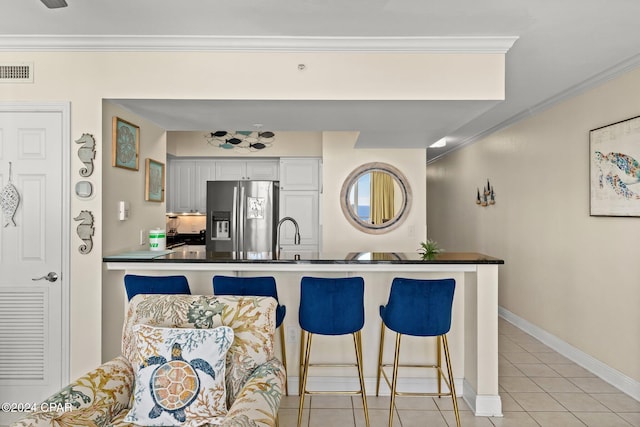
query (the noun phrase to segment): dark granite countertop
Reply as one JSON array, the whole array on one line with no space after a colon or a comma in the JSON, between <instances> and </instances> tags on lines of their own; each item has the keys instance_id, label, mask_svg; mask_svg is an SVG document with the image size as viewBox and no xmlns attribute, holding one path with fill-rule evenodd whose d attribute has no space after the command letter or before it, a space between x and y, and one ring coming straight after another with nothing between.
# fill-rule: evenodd
<instances>
[{"instance_id":1,"label":"dark granite countertop","mask_svg":"<svg viewBox=\"0 0 640 427\"><path fill-rule=\"evenodd\" d=\"M286 253L276 260L271 252L258 252L241 254L232 252L215 252L180 250L176 247L173 251L169 250L161 252L142 251L122 253L104 257L103 262L125 262L138 263L142 262L163 263L242 263L293 264L504 264L504 260L478 253L468 252L444 252L429 260L424 260L419 253L387 252L330 253L315 253L298 256L294 253Z\"/></svg>"}]
</instances>

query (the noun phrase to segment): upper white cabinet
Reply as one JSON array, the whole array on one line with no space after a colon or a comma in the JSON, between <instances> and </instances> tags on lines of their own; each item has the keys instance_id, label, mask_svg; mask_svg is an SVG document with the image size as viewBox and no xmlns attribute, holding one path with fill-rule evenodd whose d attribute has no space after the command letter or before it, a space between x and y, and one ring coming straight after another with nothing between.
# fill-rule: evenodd
<instances>
[{"instance_id":1,"label":"upper white cabinet","mask_svg":"<svg viewBox=\"0 0 640 427\"><path fill-rule=\"evenodd\" d=\"M206 212L206 182L215 179L216 161L205 159L169 159L168 163L167 196L167 212L185 212L189 213L202 212Z\"/></svg>"},{"instance_id":2,"label":"upper white cabinet","mask_svg":"<svg viewBox=\"0 0 640 427\"><path fill-rule=\"evenodd\" d=\"M206 213L206 203L207 181L222 180L228 181L247 180L254 180L277 181L279 177L279 159L252 159L242 160L232 159L188 158L169 158L167 162L167 211L177 213Z\"/></svg>"},{"instance_id":3,"label":"upper white cabinet","mask_svg":"<svg viewBox=\"0 0 640 427\"><path fill-rule=\"evenodd\" d=\"M197 212L206 212L207 206L207 181L213 181L215 178L217 167L217 163L212 160L196 160L195 167L195 208Z\"/></svg>"},{"instance_id":4,"label":"upper white cabinet","mask_svg":"<svg viewBox=\"0 0 640 427\"><path fill-rule=\"evenodd\" d=\"M279 163L277 159L251 159L247 160L220 160L216 161L216 172L215 179L228 181L245 180L265 180L274 181L279 179Z\"/></svg>"},{"instance_id":5,"label":"upper white cabinet","mask_svg":"<svg viewBox=\"0 0 640 427\"><path fill-rule=\"evenodd\" d=\"M195 203L195 160L172 159L168 159L167 199L167 211L172 212L193 212Z\"/></svg>"},{"instance_id":6,"label":"upper white cabinet","mask_svg":"<svg viewBox=\"0 0 640 427\"><path fill-rule=\"evenodd\" d=\"M320 167L321 163L319 158L280 158L280 190L285 191L312 190L321 190L320 185Z\"/></svg>"}]
</instances>

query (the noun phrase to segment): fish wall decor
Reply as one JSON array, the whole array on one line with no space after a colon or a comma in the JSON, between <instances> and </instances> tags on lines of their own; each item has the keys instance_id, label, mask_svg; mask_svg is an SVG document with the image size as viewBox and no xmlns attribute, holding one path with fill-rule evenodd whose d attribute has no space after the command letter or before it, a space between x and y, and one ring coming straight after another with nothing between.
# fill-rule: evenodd
<instances>
[{"instance_id":1,"label":"fish wall decor","mask_svg":"<svg viewBox=\"0 0 640 427\"><path fill-rule=\"evenodd\" d=\"M233 149L253 152L262 150L271 146L276 134L270 131L214 131L205 135L208 144L215 147L229 150Z\"/></svg>"},{"instance_id":2,"label":"fish wall decor","mask_svg":"<svg viewBox=\"0 0 640 427\"><path fill-rule=\"evenodd\" d=\"M17 226L15 222L14 217L20 202L20 196L17 189L12 182L12 162L9 162L9 176L8 183L0 192L0 203L5 221L4 228L11 224L15 227Z\"/></svg>"}]
</instances>

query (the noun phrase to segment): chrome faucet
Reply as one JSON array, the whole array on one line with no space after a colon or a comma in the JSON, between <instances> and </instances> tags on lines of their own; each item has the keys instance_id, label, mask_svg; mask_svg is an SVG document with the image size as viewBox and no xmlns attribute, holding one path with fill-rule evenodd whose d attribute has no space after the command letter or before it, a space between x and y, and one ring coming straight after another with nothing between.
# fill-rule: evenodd
<instances>
[{"instance_id":1,"label":"chrome faucet","mask_svg":"<svg viewBox=\"0 0 640 427\"><path fill-rule=\"evenodd\" d=\"M276 255L276 259L280 259L280 232L281 226L284 222L288 221L292 222L295 228L294 242L295 246L300 244L301 238L299 231L299 227L297 221L291 217L286 216L282 218L278 223L277 228L277 232Z\"/></svg>"}]
</instances>

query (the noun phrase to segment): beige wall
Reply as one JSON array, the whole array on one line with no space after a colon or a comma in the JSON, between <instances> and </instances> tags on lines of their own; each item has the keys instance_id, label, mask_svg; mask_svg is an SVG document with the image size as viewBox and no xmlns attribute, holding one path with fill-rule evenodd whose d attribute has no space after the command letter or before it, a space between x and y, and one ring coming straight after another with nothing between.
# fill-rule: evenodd
<instances>
[{"instance_id":1,"label":"beige wall","mask_svg":"<svg viewBox=\"0 0 640 427\"><path fill-rule=\"evenodd\" d=\"M426 213L426 173L425 169L426 153L424 149L353 149L358 136L358 132L323 132L323 193L322 197L323 239L323 251L336 253L368 251L382 251L415 252L425 237ZM339 197L344 181L352 171L367 162L383 162L394 166L405 174L413 195L412 206L404 223L388 233L376 235L362 232L356 229L346 220L341 209Z\"/></svg>"},{"instance_id":2,"label":"beige wall","mask_svg":"<svg viewBox=\"0 0 640 427\"><path fill-rule=\"evenodd\" d=\"M121 168L112 167L111 152L107 149L111 144L104 144L102 155L103 178L104 184L102 190L102 210L103 230L109 230L103 239L102 251L104 255L127 251L148 250L148 238L145 245L139 245L140 231L147 235L150 228L165 227L165 203L145 201L145 162L148 157L164 164L166 157L166 132L152 123L141 118L109 102L103 102L102 141L111 141L112 127L112 117L116 116L140 126L139 163L139 171L134 171ZM121 331L124 318L124 302L126 298L123 286L123 273L104 269L102 276L101 304L102 308L102 324L101 357L104 362L120 354ZM121 200L130 202L129 219L121 222L118 218L118 204Z\"/></svg>"},{"instance_id":3,"label":"beige wall","mask_svg":"<svg viewBox=\"0 0 640 427\"><path fill-rule=\"evenodd\" d=\"M98 51L0 52L0 62L34 62L34 84L1 84L0 101L69 101L71 105L71 138L76 139L84 133L96 135L97 148L96 169L90 180L94 185L96 197L83 201L72 196L70 212L88 209L95 214L94 250L86 256L71 250L70 296L71 300L70 333L71 377L76 377L97 365L102 360L102 248L128 247L139 236L122 236L117 225L97 214L103 212L103 196L112 174L104 167L111 152L111 142L107 131L103 132L103 100L120 98L169 99L303 99L358 100L421 99L504 99L504 54L337 53L319 52L312 53L186 52L116 52ZM72 188L80 178L75 171L83 166L72 149L70 170ZM104 213L116 209L109 200L104 207ZM304 71L297 70L300 63L307 65ZM129 190L122 190L128 198Z\"/></svg>"},{"instance_id":4,"label":"beige wall","mask_svg":"<svg viewBox=\"0 0 640 427\"><path fill-rule=\"evenodd\" d=\"M640 229L638 218L589 217L589 130L639 115L640 109L640 68L499 132L428 166L428 235L450 251L473 250L504 258L505 264L500 270L499 304L503 307L636 381L640 381L640 311L637 306L640 301L640 265L636 248ZM481 208L474 204L477 186L481 189L488 179L495 188L496 206Z\"/></svg>"}]
</instances>

